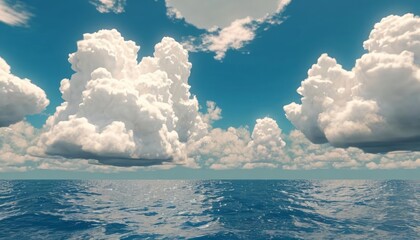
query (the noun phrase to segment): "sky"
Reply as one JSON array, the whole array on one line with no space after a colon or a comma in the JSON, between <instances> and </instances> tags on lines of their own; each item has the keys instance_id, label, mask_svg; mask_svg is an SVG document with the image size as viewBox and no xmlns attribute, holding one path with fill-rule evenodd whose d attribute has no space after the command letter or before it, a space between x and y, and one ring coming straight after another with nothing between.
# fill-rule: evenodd
<instances>
[{"instance_id":1,"label":"sky","mask_svg":"<svg viewBox=\"0 0 420 240\"><path fill-rule=\"evenodd\" d=\"M312 1L290 0L244 1L144 0L6 1L0 1L0 178L320 178L403 178L418 179L420 163L420 3L413 0L381 1Z\"/></svg>"}]
</instances>

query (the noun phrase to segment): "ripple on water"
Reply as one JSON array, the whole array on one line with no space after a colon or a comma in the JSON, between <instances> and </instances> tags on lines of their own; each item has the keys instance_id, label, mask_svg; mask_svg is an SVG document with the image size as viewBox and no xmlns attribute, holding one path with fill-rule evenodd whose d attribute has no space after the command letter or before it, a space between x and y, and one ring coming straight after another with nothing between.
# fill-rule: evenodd
<instances>
[{"instance_id":1,"label":"ripple on water","mask_svg":"<svg viewBox=\"0 0 420 240\"><path fill-rule=\"evenodd\" d=\"M340 236L347 239L419 239L420 227L419 181L412 181L0 181L0 238L14 239L138 239L271 239L279 237L301 239L314 238L322 239Z\"/></svg>"}]
</instances>

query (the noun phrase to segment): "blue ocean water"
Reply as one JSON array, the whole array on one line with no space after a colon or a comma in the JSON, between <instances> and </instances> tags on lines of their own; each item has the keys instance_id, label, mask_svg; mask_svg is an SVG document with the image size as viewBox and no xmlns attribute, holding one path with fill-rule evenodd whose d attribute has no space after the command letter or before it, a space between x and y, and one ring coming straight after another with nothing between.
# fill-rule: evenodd
<instances>
[{"instance_id":1,"label":"blue ocean water","mask_svg":"<svg viewBox=\"0 0 420 240\"><path fill-rule=\"evenodd\" d=\"M254 180L244 181L240 180L168 181L137 180L133 181L111 180L76 181L66 180L31 180L19 181L0 181L0 239L7 239L420 239L420 181L354 181Z\"/></svg>"}]
</instances>

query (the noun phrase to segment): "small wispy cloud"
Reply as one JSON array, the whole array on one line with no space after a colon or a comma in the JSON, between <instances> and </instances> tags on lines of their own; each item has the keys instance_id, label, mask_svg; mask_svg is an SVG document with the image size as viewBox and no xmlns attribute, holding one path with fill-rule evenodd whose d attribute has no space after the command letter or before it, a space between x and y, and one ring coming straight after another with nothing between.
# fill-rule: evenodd
<instances>
[{"instance_id":1,"label":"small wispy cloud","mask_svg":"<svg viewBox=\"0 0 420 240\"><path fill-rule=\"evenodd\" d=\"M262 28L266 31L270 26L282 23L280 15L291 1L289 0L274 0L256 4L252 1L216 1L201 3L203 2L186 2L175 0L166 0L167 12L168 17L174 20L182 20L196 27L205 31L201 36L190 36L182 44L190 51L196 52L200 51L209 52L215 52L215 60L222 60L229 49L236 50L240 49L250 42L255 38L258 29Z\"/></svg>"},{"instance_id":2,"label":"small wispy cloud","mask_svg":"<svg viewBox=\"0 0 420 240\"><path fill-rule=\"evenodd\" d=\"M32 15L32 14L25 9L26 7L22 3L18 2L17 2L13 4L11 2L3 0L0 0L0 22L13 26L25 26Z\"/></svg>"},{"instance_id":3,"label":"small wispy cloud","mask_svg":"<svg viewBox=\"0 0 420 240\"><path fill-rule=\"evenodd\" d=\"M233 21L230 26L224 28L219 31L211 32L201 35L201 37L197 39L190 38L189 40L184 42L184 44L188 50L193 51L210 51L216 54L214 58L217 60L222 60L225 56L228 49L232 49L237 50L241 48L250 41L252 41L255 37L255 31L257 26L252 23L253 20L249 17L244 18Z\"/></svg>"},{"instance_id":4,"label":"small wispy cloud","mask_svg":"<svg viewBox=\"0 0 420 240\"><path fill-rule=\"evenodd\" d=\"M93 4L100 13L108 13L112 12L118 14L124 12L124 9L126 2L125 0L91 0L90 2Z\"/></svg>"}]
</instances>

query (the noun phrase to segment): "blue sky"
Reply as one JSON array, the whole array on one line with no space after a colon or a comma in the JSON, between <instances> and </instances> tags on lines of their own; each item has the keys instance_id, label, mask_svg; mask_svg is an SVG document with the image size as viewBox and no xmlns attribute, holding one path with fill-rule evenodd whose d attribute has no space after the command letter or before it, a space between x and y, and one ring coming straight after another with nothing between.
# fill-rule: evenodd
<instances>
[{"instance_id":1,"label":"blue sky","mask_svg":"<svg viewBox=\"0 0 420 240\"><path fill-rule=\"evenodd\" d=\"M292 1L280 10L260 7L274 19L281 21L272 25L269 18L261 18L262 20L256 24L256 18L250 22L253 36L251 40L240 42L239 47L228 49L222 59L215 59L215 51L208 46L188 42L192 37L205 39L206 36L215 36L228 26L220 26L214 33L210 29L199 29L189 17L188 12L180 12L185 18L168 17L167 4L180 11L182 5L177 5L177 1L165 3L165 1L122 1L122 12L100 12L90 0L77 0L77 1L19 1L20 7L16 11L22 11L30 18L20 24L9 23L3 19L0 23L0 55L11 68L12 75L30 79L33 84L44 90L50 103L43 112L25 117L30 124L41 129L49 115L51 116L63 101L60 91L60 80L71 77L73 73L67 55L78 51L76 42L82 40L84 33L94 33L101 29L116 29L127 40L133 40L140 48L137 60L140 61L142 57L153 55L154 47L165 35L173 38L189 49L189 62L193 63L188 81L191 93L196 96L204 114L207 101L214 101L222 109L222 118L211 124L211 129L233 127L236 129L247 126L251 136L257 118L271 117L282 131L282 140L275 143L280 147L282 141L286 143L286 149L292 140L285 136L296 130L295 124L303 126L300 130L309 138L303 123L285 117L284 106L292 102L300 103L301 96L295 91L308 76L308 70L324 52L333 58L349 72L355 66L355 61L368 51L363 46L375 24L391 14L401 16L408 13L420 16L420 3L414 0L388 1ZM418 158L417 149L410 147L392 150L415 150L414 153L402 153L397 156L387 157L404 159L403 161L414 161L407 171L398 168L407 168L397 164L395 167L383 167L395 170L366 170L367 160L360 165L361 170L338 170L329 165L321 167L323 170L302 171L302 167L297 167L298 170L288 170L282 167L241 170L242 164L230 170L209 170L213 163L203 164L200 169L177 167L169 170L135 170L134 172L107 173L103 176L116 177L131 174L133 178L145 171L147 176L160 178L167 175L178 177L184 175L194 176L198 172L211 177L230 178L231 175L244 178L263 177L266 175L273 177L281 177L276 171L292 178L307 174L308 177L337 177L337 173L344 172L346 176L360 176L362 178L382 176L382 171L390 175L388 177L416 176L419 173L415 162ZM64 171L70 177L102 176L101 170L91 170L96 173L88 173L77 170L66 171L58 168L51 170L35 168L19 174L12 170L4 170L5 177L53 177ZM366 142L354 143L354 140L330 138L321 146L330 150L334 148L329 145L364 148ZM374 136L372 141L394 145L396 140ZM16 1L0 1L0 5L12 7L17 5ZM25 166L34 166L38 164L27 160ZM378 165L382 155L375 155L375 162ZM239 15L242 12L241 4L236 3ZM419 125L412 124L415 133ZM7 166L13 166L8 159ZM378 136L385 136L386 134L378 133ZM255 138L252 144L258 144Z\"/></svg>"}]
</instances>

